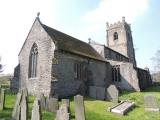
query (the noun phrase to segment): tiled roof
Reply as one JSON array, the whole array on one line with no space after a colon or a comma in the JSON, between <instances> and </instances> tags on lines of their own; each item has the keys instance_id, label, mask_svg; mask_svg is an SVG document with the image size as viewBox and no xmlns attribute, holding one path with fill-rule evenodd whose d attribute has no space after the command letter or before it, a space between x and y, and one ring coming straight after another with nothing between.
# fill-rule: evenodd
<instances>
[{"instance_id":1,"label":"tiled roof","mask_svg":"<svg viewBox=\"0 0 160 120\"><path fill-rule=\"evenodd\" d=\"M75 38L61 32L54 29L43 24L42 25L46 32L47 32L54 42L56 41L58 46L58 50L59 49L70 52L76 54L91 58L102 61L106 61L105 60L93 47L86 43Z\"/></svg>"}]
</instances>

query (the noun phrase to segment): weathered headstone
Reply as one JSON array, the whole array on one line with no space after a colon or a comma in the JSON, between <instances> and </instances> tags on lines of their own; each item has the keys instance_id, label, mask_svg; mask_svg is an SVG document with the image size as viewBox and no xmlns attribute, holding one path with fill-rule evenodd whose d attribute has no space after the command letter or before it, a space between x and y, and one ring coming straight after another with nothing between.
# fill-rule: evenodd
<instances>
[{"instance_id":1,"label":"weathered headstone","mask_svg":"<svg viewBox=\"0 0 160 120\"><path fill-rule=\"evenodd\" d=\"M16 102L13 109L12 115L12 119L16 120L17 120L16 117L17 119L17 115L18 117L20 113L20 105L22 97L22 93L18 92L20 93L17 93Z\"/></svg>"},{"instance_id":2,"label":"weathered headstone","mask_svg":"<svg viewBox=\"0 0 160 120\"><path fill-rule=\"evenodd\" d=\"M58 111L57 109L56 119L54 120L69 120L69 114L67 109L67 105L66 104L62 104L59 109Z\"/></svg>"},{"instance_id":3,"label":"weathered headstone","mask_svg":"<svg viewBox=\"0 0 160 120\"><path fill-rule=\"evenodd\" d=\"M104 100L105 98L105 88L103 87L96 87L96 99L100 100Z\"/></svg>"},{"instance_id":4,"label":"weathered headstone","mask_svg":"<svg viewBox=\"0 0 160 120\"><path fill-rule=\"evenodd\" d=\"M24 96L28 96L28 92L27 88L26 88L22 89L22 91Z\"/></svg>"},{"instance_id":5,"label":"weathered headstone","mask_svg":"<svg viewBox=\"0 0 160 120\"><path fill-rule=\"evenodd\" d=\"M28 99L25 93L23 93L22 98L20 105L20 115L21 113L20 117L21 115L21 120L28 120Z\"/></svg>"},{"instance_id":6,"label":"weathered headstone","mask_svg":"<svg viewBox=\"0 0 160 120\"><path fill-rule=\"evenodd\" d=\"M68 111L69 113L70 111L70 103L69 99L62 99L62 104L66 104Z\"/></svg>"},{"instance_id":7,"label":"weathered headstone","mask_svg":"<svg viewBox=\"0 0 160 120\"><path fill-rule=\"evenodd\" d=\"M85 120L85 110L84 105L83 96L77 95L75 97L74 95L75 109L75 116L76 120Z\"/></svg>"},{"instance_id":8,"label":"weathered headstone","mask_svg":"<svg viewBox=\"0 0 160 120\"><path fill-rule=\"evenodd\" d=\"M110 85L107 89L107 100L112 101L117 103L118 101L119 92L115 85Z\"/></svg>"},{"instance_id":9,"label":"weathered headstone","mask_svg":"<svg viewBox=\"0 0 160 120\"><path fill-rule=\"evenodd\" d=\"M41 110L40 101L41 100L35 99L33 106L32 113L31 120L42 120L41 114Z\"/></svg>"},{"instance_id":10,"label":"weathered headstone","mask_svg":"<svg viewBox=\"0 0 160 120\"><path fill-rule=\"evenodd\" d=\"M38 99L40 100L41 108L41 109L46 110L46 99L43 93L38 93L37 98Z\"/></svg>"},{"instance_id":11,"label":"weathered headstone","mask_svg":"<svg viewBox=\"0 0 160 120\"><path fill-rule=\"evenodd\" d=\"M89 86L89 97L94 98L92 99L96 99L96 87L94 86Z\"/></svg>"},{"instance_id":12,"label":"weathered headstone","mask_svg":"<svg viewBox=\"0 0 160 120\"><path fill-rule=\"evenodd\" d=\"M5 90L3 89L1 89L1 95L0 106L0 110L3 110L5 106Z\"/></svg>"},{"instance_id":13,"label":"weathered headstone","mask_svg":"<svg viewBox=\"0 0 160 120\"><path fill-rule=\"evenodd\" d=\"M153 95L147 95L144 97L145 103L145 111L149 111L158 112L160 111L160 106L159 108L158 102L155 96Z\"/></svg>"},{"instance_id":14,"label":"weathered headstone","mask_svg":"<svg viewBox=\"0 0 160 120\"><path fill-rule=\"evenodd\" d=\"M15 106L14 106L12 114L12 119L15 120L28 120L28 101L27 94L28 96L27 91L27 89L23 89L25 90L20 90L18 94L17 95Z\"/></svg>"},{"instance_id":15,"label":"weathered headstone","mask_svg":"<svg viewBox=\"0 0 160 120\"><path fill-rule=\"evenodd\" d=\"M105 88L103 87L93 86L89 86L89 96L94 99L103 100L104 100L106 95L105 94Z\"/></svg>"},{"instance_id":16,"label":"weathered headstone","mask_svg":"<svg viewBox=\"0 0 160 120\"><path fill-rule=\"evenodd\" d=\"M46 103L47 105L48 103L47 107L48 105L48 111L52 112L56 112L58 109L59 108L58 99L54 98L49 98Z\"/></svg>"}]
</instances>

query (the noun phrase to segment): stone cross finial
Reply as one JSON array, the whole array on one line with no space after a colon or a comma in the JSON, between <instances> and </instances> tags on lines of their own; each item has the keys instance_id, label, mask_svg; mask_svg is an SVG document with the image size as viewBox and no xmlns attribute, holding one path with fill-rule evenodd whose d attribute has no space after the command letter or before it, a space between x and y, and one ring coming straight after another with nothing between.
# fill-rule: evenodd
<instances>
[{"instance_id":1,"label":"stone cross finial","mask_svg":"<svg viewBox=\"0 0 160 120\"><path fill-rule=\"evenodd\" d=\"M125 17L123 16L122 18L122 22L125 22Z\"/></svg>"},{"instance_id":2,"label":"stone cross finial","mask_svg":"<svg viewBox=\"0 0 160 120\"><path fill-rule=\"evenodd\" d=\"M39 11L37 14L37 17L39 17L40 13Z\"/></svg>"},{"instance_id":3,"label":"stone cross finial","mask_svg":"<svg viewBox=\"0 0 160 120\"><path fill-rule=\"evenodd\" d=\"M91 38L88 38L89 43L91 43Z\"/></svg>"}]
</instances>

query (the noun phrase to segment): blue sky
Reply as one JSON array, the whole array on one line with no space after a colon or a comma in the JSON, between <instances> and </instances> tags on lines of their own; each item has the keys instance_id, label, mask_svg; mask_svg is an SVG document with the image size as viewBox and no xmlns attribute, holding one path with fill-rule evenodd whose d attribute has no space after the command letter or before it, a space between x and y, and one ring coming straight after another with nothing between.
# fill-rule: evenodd
<instances>
[{"instance_id":1,"label":"blue sky","mask_svg":"<svg viewBox=\"0 0 160 120\"><path fill-rule=\"evenodd\" d=\"M102 44L106 44L106 22L113 23L121 20L123 15L126 17L126 21L131 24L132 31L133 35L134 44L136 49L136 57L138 66L143 68L147 65L153 71L151 58L153 57L155 53L160 47L160 41L157 36L160 35L160 23L159 25L160 17L159 13L160 9L160 0L13 0L6 0L4 1L0 1L0 13L1 17L0 24L0 55L2 58L2 63L5 64L5 69L4 73L12 73L14 68L18 63L18 54L23 44L35 18L37 12L40 12L40 20L45 24L79 39L88 42L88 38L92 38L91 39Z\"/></svg>"}]
</instances>

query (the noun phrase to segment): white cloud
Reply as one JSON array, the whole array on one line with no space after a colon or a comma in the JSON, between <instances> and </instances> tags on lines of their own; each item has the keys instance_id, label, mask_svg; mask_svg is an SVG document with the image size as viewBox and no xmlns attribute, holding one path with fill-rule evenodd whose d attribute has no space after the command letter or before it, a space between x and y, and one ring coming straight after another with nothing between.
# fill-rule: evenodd
<instances>
[{"instance_id":1,"label":"white cloud","mask_svg":"<svg viewBox=\"0 0 160 120\"><path fill-rule=\"evenodd\" d=\"M53 25L55 21L54 22L54 17L53 15L55 11L55 0L10 0L6 0L4 1L0 1L0 13L1 19L0 26L0 54L2 58L2 64L6 65L4 73L11 73L13 72L13 68L18 64L18 54L23 44L34 20L37 12L41 12L40 18L42 18L42 22L46 23L49 25Z\"/></svg>"},{"instance_id":2,"label":"white cloud","mask_svg":"<svg viewBox=\"0 0 160 120\"><path fill-rule=\"evenodd\" d=\"M122 16L125 16L127 20L127 22L133 23L137 16L141 15L142 14L147 10L148 6L149 0L100 0L100 2L97 8L87 13L86 14L83 19L89 24L88 31L94 31L94 32L99 30L102 29L102 25L104 26L106 22L118 22L116 21L121 20Z\"/></svg>"},{"instance_id":3,"label":"white cloud","mask_svg":"<svg viewBox=\"0 0 160 120\"><path fill-rule=\"evenodd\" d=\"M18 53L20 50L27 35L36 16L36 13L40 11L41 13L40 17L42 22L46 24L55 28L59 25L60 26L62 26L62 23L61 23L57 25L58 17L59 13L63 13L63 7L62 10L58 9L57 3L60 6L59 0L4 0L0 1L0 18L1 16L0 25L0 54L2 58L2 63L6 65L4 73L9 73L13 72L13 68L18 64ZM78 30L72 30L70 26L70 28L64 28L65 24L62 29L68 31L66 32L71 31L70 33L75 34L76 38L80 38L83 40L87 39L88 37L100 39L102 40L101 38L102 32L104 36L105 34L105 28L104 30L106 21L110 21L108 22L120 20L121 16L126 16L127 21L132 22L134 21L137 16L143 13L147 9L149 0L100 0L100 2L96 9L93 10L88 12L83 16L83 20L82 24L75 26L79 28ZM83 24L84 20L86 23ZM61 10L61 12L57 11ZM96 35L95 33L96 30Z\"/></svg>"}]
</instances>

